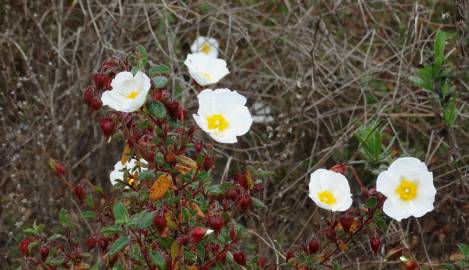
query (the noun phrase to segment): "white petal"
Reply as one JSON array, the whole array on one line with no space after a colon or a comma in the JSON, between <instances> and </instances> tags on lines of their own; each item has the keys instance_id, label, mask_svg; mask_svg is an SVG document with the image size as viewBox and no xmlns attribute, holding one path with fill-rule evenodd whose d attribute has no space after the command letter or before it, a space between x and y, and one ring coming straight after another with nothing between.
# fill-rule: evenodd
<instances>
[{"instance_id":1,"label":"white petal","mask_svg":"<svg viewBox=\"0 0 469 270\"><path fill-rule=\"evenodd\" d=\"M413 157L402 157L404 158L399 158L394 161L390 166L388 170L399 170L418 171L428 171L428 169L426 165L418 159Z\"/></svg>"},{"instance_id":2,"label":"white petal","mask_svg":"<svg viewBox=\"0 0 469 270\"><path fill-rule=\"evenodd\" d=\"M247 107L243 106L241 107L235 108L231 111L226 114L228 123L229 123L229 127L227 127L233 131L237 136L240 136L245 134L249 131L253 121L250 113Z\"/></svg>"},{"instance_id":3,"label":"white petal","mask_svg":"<svg viewBox=\"0 0 469 270\"><path fill-rule=\"evenodd\" d=\"M223 132L225 133L209 133L209 134L212 138L218 142L223 143L236 143L237 141L236 135Z\"/></svg>"},{"instance_id":4,"label":"white petal","mask_svg":"<svg viewBox=\"0 0 469 270\"><path fill-rule=\"evenodd\" d=\"M393 201L389 199L388 199L384 202L383 209L384 213L394 219L398 221L402 220L402 219L410 217L411 215L409 211L409 205L407 205L402 201Z\"/></svg>"},{"instance_id":5,"label":"white petal","mask_svg":"<svg viewBox=\"0 0 469 270\"><path fill-rule=\"evenodd\" d=\"M206 42L209 46L209 51L207 55L215 58L219 56L218 55L219 45L217 40L213 38L209 38L204 36L200 36L192 43L191 48L192 53L197 53L202 52L201 50Z\"/></svg>"},{"instance_id":6,"label":"white petal","mask_svg":"<svg viewBox=\"0 0 469 270\"><path fill-rule=\"evenodd\" d=\"M111 82L111 87L114 88L119 88L121 84L128 80L132 79L133 77L132 73L127 71L125 71L117 74Z\"/></svg>"}]
</instances>

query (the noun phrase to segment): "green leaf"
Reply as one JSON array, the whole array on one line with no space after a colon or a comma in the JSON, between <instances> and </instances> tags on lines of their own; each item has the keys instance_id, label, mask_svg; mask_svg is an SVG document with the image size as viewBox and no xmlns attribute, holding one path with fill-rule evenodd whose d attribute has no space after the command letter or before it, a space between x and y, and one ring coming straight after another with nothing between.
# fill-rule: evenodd
<instances>
[{"instance_id":1,"label":"green leaf","mask_svg":"<svg viewBox=\"0 0 469 270\"><path fill-rule=\"evenodd\" d=\"M66 227L70 226L70 216L68 210L62 208L59 213L59 221L62 225L62 226Z\"/></svg>"},{"instance_id":2,"label":"green leaf","mask_svg":"<svg viewBox=\"0 0 469 270\"><path fill-rule=\"evenodd\" d=\"M469 258L469 248L466 244L462 243L457 244L458 247L461 252L464 256L465 258Z\"/></svg>"},{"instance_id":3,"label":"green leaf","mask_svg":"<svg viewBox=\"0 0 469 270\"><path fill-rule=\"evenodd\" d=\"M82 214L83 217L88 219L92 219L96 218L96 213L94 211L86 210L87 211L83 211Z\"/></svg>"},{"instance_id":4,"label":"green leaf","mask_svg":"<svg viewBox=\"0 0 469 270\"><path fill-rule=\"evenodd\" d=\"M449 263L444 263L440 265L443 269L450 270L457 270L456 266L453 265Z\"/></svg>"},{"instance_id":5,"label":"green leaf","mask_svg":"<svg viewBox=\"0 0 469 270\"><path fill-rule=\"evenodd\" d=\"M439 31L438 31L435 36L434 49L435 63L437 66L441 66L443 64L444 60L444 56L445 44L446 36L445 32Z\"/></svg>"},{"instance_id":6,"label":"green leaf","mask_svg":"<svg viewBox=\"0 0 469 270\"><path fill-rule=\"evenodd\" d=\"M166 116L166 108L161 102L157 101L153 102L151 102L148 106L149 111L152 116L158 119L164 119Z\"/></svg>"},{"instance_id":7,"label":"green leaf","mask_svg":"<svg viewBox=\"0 0 469 270\"><path fill-rule=\"evenodd\" d=\"M59 256L59 257L52 258L51 260L48 260L48 264L55 265L60 265L64 263L65 259L63 256Z\"/></svg>"},{"instance_id":8,"label":"green leaf","mask_svg":"<svg viewBox=\"0 0 469 270\"><path fill-rule=\"evenodd\" d=\"M164 88L168 83L168 78L167 78L163 76L157 76L152 78L156 88L159 89Z\"/></svg>"},{"instance_id":9,"label":"green leaf","mask_svg":"<svg viewBox=\"0 0 469 270\"><path fill-rule=\"evenodd\" d=\"M122 236L116 240L112 245L109 251L109 256L113 256L114 255L125 247L127 246L128 242L128 237L126 236Z\"/></svg>"},{"instance_id":10,"label":"green leaf","mask_svg":"<svg viewBox=\"0 0 469 270\"><path fill-rule=\"evenodd\" d=\"M412 82L417 86L422 87L425 83L423 79L418 76L411 76L410 75L409 80Z\"/></svg>"},{"instance_id":11,"label":"green leaf","mask_svg":"<svg viewBox=\"0 0 469 270\"><path fill-rule=\"evenodd\" d=\"M115 222L117 224L125 224L128 222L129 218L129 214L125 206L122 202L117 202L117 203L113 205L112 211L114 216Z\"/></svg>"},{"instance_id":12,"label":"green leaf","mask_svg":"<svg viewBox=\"0 0 469 270\"><path fill-rule=\"evenodd\" d=\"M366 208L372 208L376 207L378 203L378 199L374 197L372 197L368 199L365 203Z\"/></svg>"},{"instance_id":13,"label":"green leaf","mask_svg":"<svg viewBox=\"0 0 469 270\"><path fill-rule=\"evenodd\" d=\"M101 234L108 236L113 234L120 233L122 230L120 226L121 225L110 225L112 226L108 226L101 229Z\"/></svg>"},{"instance_id":14,"label":"green leaf","mask_svg":"<svg viewBox=\"0 0 469 270\"><path fill-rule=\"evenodd\" d=\"M133 66L131 70L132 75L135 76L138 71L140 70L139 67L135 66Z\"/></svg>"},{"instance_id":15,"label":"green leaf","mask_svg":"<svg viewBox=\"0 0 469 270\"><path fill-rule=\"evenodd\" d=\"M159 74L166 73L170 72L170 68L168 66L164 65L157 65L149 69L149 76L152 77L153 77Z\"/></svg>"},{"instance_id":16,"label":"green leaf","mask_svg":"<svg viewBox=\"0 0 469 270\"><path fill-rule=\"evenodd\" d=\"M256 208L267 208L265 204L260 200L254 197L251 197L252 203L253 201L253 206Z\"/></svg>"},{"instance_id":17,"label":"green leaf","mask_svg":"<svg viewBox=\"0 0 469 270\"><path fill-rule=\"evenodd\" d=\"M210 195L214 195L221 194L223 192L220 186L221 185L211 185L206 188L207 193L212 194Z\"/></svg>"},{"instance_id":18,"label":"green leaf","mask_svg":"<svg viewBox=\"0 0 469 270\"><path fill-rule=\"evenodd\" d=\"M150 257L152 261L158 268L162 269L166 269L166 261L162 255L160 253L153 250L151 250L150 253Z\"/></svg>"},{"instance_id":19,"label":"green leaf","mask_svg":"<svg viewBox=\"0 0 469 270\"><path fill-rule=\"evenodd\" d=\"M147 228L148 227L152 224L154 216L155 216L155 212L149 212L146 210L143 211L132 216L129 221L128 226L137 227L141 229Z\"/></svg>"},{"instance_id":20,"label":"green leaf","mask_svg":"<svg viewBox=\"0 0 469 270\"><path fill-rule=\"evenodd\" d=\"M458 113L458 109L456 106L455 98L451 98L450 100L445 106L443 110L443 118L446 124L450 127L452 127L455 123L457 119Z\"/></svg>"},{"instance_id":21,"label":"green leaf","mask_svg":"<svg viewBox=\"0 0 469 270\"><path fill-rule=\"evenodd\" d=\"M137 47L138 56L144 67L145 66L148 64L148 55L146 50L143 46L139 45Z\"/></svg>"},{"instance_id":22,"label":"green leaf","mask_svg":"<svg viewBox=\"0 0 469 270\"><path fill-rule=\"evenodd\" d=\"M382 153L381 132L378 128L377 123L372 123L362 127L358 129L354 135L356 139L360 142L360 149L363 154L365 158L371 161L376 161L380 159Z\"/></svg>"},{"instance_id":23,"label":"green leaf","mask_svg":"<svg viewBox=\"0 0 469 270\"><path fill-rule=\"evenodd\" d=\"M156 175L154 171L148 170L144 171L141 171L138 177L138 179L139 181L152 180L156 179Z\"/></svg>"}]
</instances>

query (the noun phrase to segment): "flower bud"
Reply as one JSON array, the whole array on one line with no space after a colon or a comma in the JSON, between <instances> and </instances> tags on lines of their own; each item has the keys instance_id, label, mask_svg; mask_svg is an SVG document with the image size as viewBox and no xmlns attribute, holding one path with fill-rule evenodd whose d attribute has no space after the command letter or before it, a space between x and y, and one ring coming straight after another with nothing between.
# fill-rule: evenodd
<instances>
[{"instance_id":1,"label":"flower bud","mask_svg":"<svg viewBox=\"0 0 469 270\"><path fill-rule=\"evenodd\" d=\"M242 187L246 189L248 188L248 183L245 176L238 172L235 172L234 177L235 182L237 183Z\"/></svg>"},{"instance_id":2,"label":"flower bud","mask_svg":"<svg viewBox=\"0 0 469 270\"><path fill-rule=\"evenodd\" d=\"M94 96L94 88L92 87L87 87L84 92L83 94L83 98L85 102L89 105L91 105L92 101L95 99Z\"/></svg>"},{"instance_id":3,"label":"flower bud","mask_svg":"<svg viewBox=\"0 0 469 270\"><path fill-rule=\"evenodd\" d=\"M347 168L345 164L337 164L335 165L328 170L330 170L337 173L344 174L346 173Z\"/></svg>"},{"instance_id":4,"label":"flower bud","mask_svg":"<svg viewBox=\"0 0 469 270\"><path fill-rule=\"evenodd\" d=\"M188 243L189 241L189 237L185 235L177 237L176 241L181 245L184 245Z\"/></svg>"},{"instance_id":5,"label":"flower bud","mask_svg":"<svg viewBox=\"0 0 469 270\"><path fill-rule=\"evenodd\" d=\"M373 236L374 237L370 237L370 244L371 248L375 254L376 253L379 251L380 244L380 240L379 237Z\"/></svg>"},{"instance_id":6,"label":"flower bud","mask_svg":"<svg viewBox=\"0 0 469 270\"><path fill-rule=\"evenodd\" d=\"M29 238L24 238L26 239L22 239L19 244L19 248L21 252L24 256L28 256L29 254L29 244L33 242L33 240Z\"/></svg>"},{"instance_id":7,"label":"flower bud","mask_svg":"<svg viewBox=\"0 0 469 270\"><path fill-rule=\"evenodd\" d=\"M74 188L73 192L76 197L77 197L80 202L83 202L86 196L86 193L84 188L82 184L79 184Z\"/></svg>"},{"instance_id":8,"label":"flower bud","mask_svg":"<svg viewBox=\"0 0 469 270\"><path fill-rule=\"evenodd\" d=\"M349 232L352 225L354 221L354 219L352 215L348 213L346 213L340 217L340 222L345 232Z\"/></svg>"},{"instance_id":9,"label":"flower bud","mask_svg":"<svg viewBox=\"0 0 469 270\"><path fill-rule=\"evenodd\" d=\"M222 228L224 224L224 221L222 217L218 215L213 215L215 216L210 216L208 220L208 223L211 228L217 232L219 232Z\"/></svg>"},{"instance_id":10,"label":"flower bud","mask_svg":"<svg viewBox=\"0 0 469 270\"><path fill-rule=\"evenodd\" d=\"M99 245L102 251L105 251L107 249L109 242L108 244L108 239L103 237L104 238L100 238L98 242Z\"/></svg>"},{"instance_id":11,"label":"flower bud","mask_svg":"<svg viewBox=\"0 0 469 270\"><path fill-rule=\"evenodd\" d=\"M98 99L94 98L90 103L89 106L90 104L89 108L93 111L99 110L102 106L102 101Z\"/></svg>"},{"instance_id":12,"label":"flower bud","mask_svg":"<svg viewBox=\"0 0 469 270\"><path fill-rule=\"evenodd\" d=\"M87 246L89 250L93 249L96 245L97 241L94 237L90 237L87 241Z\"/></svg>"},{"instance_id":13,"label":"flower bud","mask_svg":"<svg viewBox=\"0 0 469 270\"><path fill-rule=\"evenodd\" d=\"M196 243L200 242L204 236L205 236L212 233L213 231L206 228L198 227L197 227L192 230L191 229L190 236L191 242L195 244Z\"/></svg>"},{"instance_id":14,"label":"flower bud","mask_svg":"<svg viewBox=\"0 0 469 270\"><path fill-rule=\"evenodd\" d=\"M246 257L244 253L245 252L240 251L238 252L233 254L233 258L235 262L239 264L244 266L246 263Z\"/></svg>"},{"instance_id":15,"label":"flower bud","mask_svg":"<svg viewBox=\"0 0 469 270\"><path fill-rule=\"evenodd\" d=\"M320 247L320 243L319 239L313 239L308 242L308 250L309 254L313 254L317 252L318 251Z\"/></svg>"},{"instance_id":16,"label":"flower bud","mask_svg":"<svg viewBox=\"0 0 469 270\"><path fill-rule=\"evenodd\" d=\"M248 195L244 195L240 198L239 203L239 205L241 209L245 210L245 211L250 208L252 204L252 200L250 196Z\"/></svg>"},{"instance_id":17,"label":"flower bud","mask_svg":"<svg viewBox=\"0 0 469 270\"><path fill-rule=\"evenodd\" d=\"M294 257L294 252L292 250L288 250L286 254L286 262L287 262L292 258Z\"/></svg>"},{"instance_id":18,"label":"flower bud","mask_svg":"<svg viewBox=\"0 0 469 270\"><path fill-rule=\"evenodd\" d=\"M216 258L218 262L219 261L223 263L226 261L226 252L224 251L218 254L217 254Z\"/></svg>"},{"instance_id":19,"label":"flower bud","mask_svg":"<svg viewBox=\"0 0 469 270\"><path fill-rule=\"evenodd\" d=\"M41 257L43 260L44 261L46 260L49 254L49 247L45 244L40 247L40 253Z\"/></svg>"},{"instance_id":20,"label":"flower bud","mask_svg":"<svg viewBox=\"0 0 469 270\"><path fill-rule=\"evenodd\" d=\"M335 242L337 238L336 232L334 227L331 226L327 228L324 231L324 233L327 239L328 238L331 242Z\"/></svg>"},{"instance_id":21,"label":"flower bud","mask_svg":"<svg viewBox=\"0 0 469 270\"><path fill-rule=\"evenodd\" d=\"M99 73L101 74L94 74L93 77L93 81L95 86L98 91L104 90L108 90L112 89L111 85L112 79L110 75Z\"/></svg>"},{"instance_id":22,"label":"flower bud","mask_svg":"<svg viewBox=\"0 0 469 270\"><path fill-rule=\"evenodd\" d=\"M206 171L210 170L214 165L214 160L207 155L206 155L204 159L204 163L203 166Z\"/></svg>"},{"instance_id":23,"label":"flower bud","mask_svg":"<svg viewBox=\"0 0 469 270\"><path fill-rule=\"evenodd\" d=\"M103 133L106 138L109 138L115 131L115 125L113 119L109 117L104 117L100 119L100 126Z\"/></svg>"},{"instance_id":24,"label":"flower bud","mask_svg":"<svg viewBox=\"0 0 469 270\"><path fill-rule=\"evenodd\" d=\"M259 257L257 261L257 265L262 268L264 268L264 267L266 263L266 258L262 256L260 257Z\"/></svg>"},{"instance_id":25,"label":"flower bud","mask_svg":"<svg viewBox=\"0 0 469 270\"><path fill-rule=\"evenodd\" d=\"M408 249L404 247L395 247L390 250L385 257L384 261L387 261L395 259L401 257L404 251Z\"/></svg>"},{"instance_id":26,"label":"flower bud","mask_svg":"<svg viewBox=\"0 0 469 270\"><path fill-rule=\"evenodd\" d=\"M153 218L153 223L155 227L156 227L160 234L163 233L167 225L167 222L164 216L165 215L155 215L154 220Z\"/></svg>"},{"instance_id":27,"label":"flower bud","mask_svg":"<svg viewBox=\"0 0 469 270\"><path fill-rule=\"evenodd\" d=\"M406 270L413 270L418 269L419 266L418 265L414 260L407 260L404 264Z\"/></svg>"},{"instance_id":28,"label":"flower bud","mask_svg":"<svg viewBox=\"0 0 469 270\"><path fill-rule=\"evenodd\" d=\"M229 232L229 236L231 240L231 241L235 242L237 239L237 234L235 230L233 229L232 228Z\"/></svg>"},{"instance_id":29,"label":"flower bud","mask_svg":"<svg viewBox=\"0 0 469 270\"><path fill-rule=\"evenodd\" d=\"M65 167L62 163L58 161L53 159L49 159L48 163L50 168L59 176L64 176L65 174Z\"/></svg>"}]
</instances>

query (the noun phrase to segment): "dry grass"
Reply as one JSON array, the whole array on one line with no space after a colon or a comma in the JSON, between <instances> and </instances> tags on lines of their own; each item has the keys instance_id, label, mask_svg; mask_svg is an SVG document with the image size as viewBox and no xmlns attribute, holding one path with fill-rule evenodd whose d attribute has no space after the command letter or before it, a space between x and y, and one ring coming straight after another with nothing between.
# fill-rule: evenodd
<instances>
[{"instance_id":1,"label":"dry grass","mask_svg":"<svg viewBox=\"0 0 469 270\"><path fill-rule=\"evenodd\" d=\"M94 0L62 1L0 1L0 63L2 67L0 78L0 136L2 143L0 179L1 196L0 223L0 265L12 265L20 229L35 222L53 225L59 208L71 203L65 190L47 168L47 158L52 157L65 161L72 179L87 178L108 188L108 173L121 151L122 142L105 143L96 124L82 103L82 90L90 81L90 71L95 71L101 61L113 55L123 55L140 43L148 49L152 63L168 63L174 72L171 83L173 91L191 111L195 110L195 90L188 82L187 72L182 64L191 42L199 33L220 39L223 58L228 61L232 73L219 85L238 90L249 97L249 105L259 100L272 108L274 122L254 125L252 131L235 146L215 145L221 158L217 168L221 172L235 169L250 164L275 172L262 197L268 206L267 210L245 221L250 228L257 231L260 253L281 256L291 243L300 245L320 228L325 213L315 207L306 195L308 175L313 169L349 161L366 176L364 182L373 183L376 175L364 172L378 168L362 159L352 133L364 123L377 119L382 128L390 159L403 154L411 154L426 160L433 171L438 192L435 211L418 220L410 219L400 223L392 222L384 240L388 247L401 242L411 247L417 259L433 270L439 262L447 261L459 242L469 242L468 158L469 127L467 123L469 92L469 2L465 0L453 1L359 1L246 1L215 1L208 5L201 1L99 1ZM434 34L440 28L453 34L447 50L459 96L458 105L462 108L457 127L449 130L444 126L434 95L413 86L408 78L419 65L429 61ZM367 254L367 242L365 238L354 246L356 257L339 256L346 269L396 269L395 265L384 264L381 258Z\"/></svg>"}]
</instances>

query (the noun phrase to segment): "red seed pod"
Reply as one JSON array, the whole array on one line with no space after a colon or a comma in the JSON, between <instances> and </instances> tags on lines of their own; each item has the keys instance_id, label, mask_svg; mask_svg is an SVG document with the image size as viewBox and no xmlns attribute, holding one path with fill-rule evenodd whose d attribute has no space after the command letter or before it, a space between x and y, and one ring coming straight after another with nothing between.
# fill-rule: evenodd
<instances>
[{"instance_id":1,"label":"red seed pod","mask_svg":"<svg viewBox=\"0 0 469 270\"><path fill-rule=\"evenodd\" d=\"M90 104L89 109L90 107L91 111L95 111L99 110L102 106L102 101L98 99L94 98L90 103L89 106Z\"/></svg>"},{"instance_id":2,"label":"red seed pod","mask_svg":"<svg viewBox=\"0 0 469 270\"><path fill-rule=\"evenodd\" d=\"M315 239L317 238L310 240L308 243L308 250L309 254L313 254L317 252L318 251L320 247L320 243L319 239Z\"/></svg>"},{"instance_id":3,"label":"red seed pod","mask_svg":"<svg viewBox=\"0 0 469 270\"><path fill-rule=\"evenodd\" d=\"M352 225L354 221L354 219L352 215L349 213L347 212L340 217L340 222L345 232L349 232Z\"/></svg>"},{"instance_id":4,"label":"red seed pod","mask_svg":"<svg viewBox=\"0 0 469 270\"><path fill-rule=\"evenodd\" d=\"M43 260L44 261L46 260L49 254L49 247L45 244L40 247L40 253L41 257Z\"/></svg>"},{"instance_id":5,"label":"red seed pod","mask_svg":"<svg viewBox=\"0 0 469 270\"><path fill-rule=\"evenodd\" d=\"M287 262L292 258L295 256L293 251L292 250L288 250L286 254L286 262Z\"/></svg>"},{"instance_id":6,"label":"red seed pod","mask_svg":"<svg viewBox=\"0 0 469 270\"><path fill-rule=\"evenodd\" d=\"M90 86L85 89L83 96L84 101L89 105L90 105L95 98L94 95L94 88Z\"/></svg>"},{"instance_id":7,"label":"red seed pod","mask_svg":"<svg viewBox=\"0 0 469 270\"><path fill-rule=\"evenodd\" d=\"M370 244L371 248L372 249L374 253L378 253L380 246L380 241L379 237L373 236L368 240L370 240Z\"/></svg>"},{"instance_id":8,"label":"red seed pod","mask_svg":"<svg viewBox=\"0 0 469 270\"><path fill-rule=\"evenodd\" d=\"M266 258L262 256L260 257L259 257L257 261L257 265L262 268L264 268L266 263Z\"/></svg>"},{"instance_id":9,"label":"red seed pod","mask_svg":"<svg viewBox=\"0 0 469 270\"><path fill-rule=\"evenodd\" d=\"M329 169L329 170L333 171L337 173L345 174L347 169L347 166L344 164L337 164L335 165Z\"/></svg>"},{"instance_id":10,"label":"red seed pod","mask_svg":"<svg viewBox=\"0 0 469 270\"><path fill-rule=\"evenodd\" d=\"M167 225L167 222L164 216L165 215L155 215L154 220L153 218L153 223L155 227L156 227L160 234L163 233Z\"/></svg>"},{"instance_id":11,"label":"red seed pod","mask_svg":"<svg viewBox=\"0 0 469 270\"><path fill-rule=\"evenodd\" d=\"M79 184L74 188L73 192L76 197L81 201L79 202L83 202L86 196L86 193L84 188L82 184Z\"/></svg>"},{"instance_id":12,"label":"red seed pod","mask_svg":"<svg viewBox=\"0 0 469 270\"><path fill-rule=\"evenodd\" d=\"M247 195L243 195L239 200L239 205L241 209L245 211L249 209L252 205L252 200L250 196L246 194Z\"/></svg>"},{"instance_id":13,"label":"red seed pod","mask_svg":"<svg viewBox=\"0 0 469 270\"><path fill-rule=\"evenodd\" d=\"M34 241L30 238L24 238L26 239L22 239L19 244L19 248L21 252L24 256L28 256L29 254L29 244L33 242Z\"/></svg>"},{"instance_id":14,"label":"red seed pod","mask_svg":"<svg viewBox=\"0 0 469 270\"><path fill-rule=\"evenodd\" d=\"M192 243L197 243L201 241L204 236L205 236L207 232L207 228L197 227L193 229L192 229L190 233L190 239Z\"/></svg>"},{"instance_id":15,"label":"red seed pod","mask_svg":"<svg viewBox=\"0 0 469 270\"><path fill-rule=\"evenodd\" d=\"M96 238L92 237L90 237L87 241L87 246L89 250L93 249L96 245L97 241Z\"/></svg>"},{"instance_id":16,"label":"red seed pod","mask_svg":"<svg viewBox=\"0 0 469 270\"><path fill-rule=\"evenodd\" d=\"M223 217L222 217L218 215L214 215L209 217L208 222L209 226L216 232L218 232L222 229L224 225L224 221Z\"/></svg>"},{"instance_id":17,"label":"red seed pod","mask_svg":"<svg viewBox=\"0 0 469 270\"><path fill-rule=\"evenodd\" d=\"M113 119L109 117L104 117L100 119L100 126L103 133L106 138L109 138L115 131L115 125Z\"/></svg>"},{"instance_id":18,"label":"red seed pod","mask_svg":"<svg viewBox=\"0 0 469 270\"><path fill-rule=\"evenodd\" d=\"M240 251L238 252L233 254L233 258L235 262L239 264L244 266L245 264L246 266L246 257L244 253L245 252Z\"/></svg>"},{"instance_id":19,"label":"red seed pod","mask_svg":"<svg viewBox=\"0 0 469 270\"><path fill-rule=\"evenodd\" d=\"M231 241L236 242L237 238L237 234L235 230L233 229L232 228L229 232L229 236L231 240Z\"/></svg>"}]
</instances>

